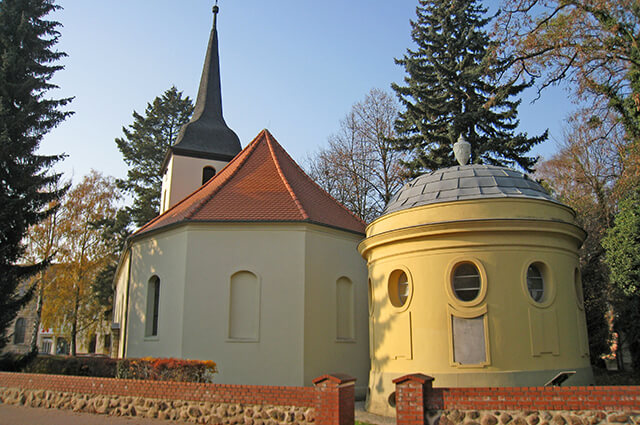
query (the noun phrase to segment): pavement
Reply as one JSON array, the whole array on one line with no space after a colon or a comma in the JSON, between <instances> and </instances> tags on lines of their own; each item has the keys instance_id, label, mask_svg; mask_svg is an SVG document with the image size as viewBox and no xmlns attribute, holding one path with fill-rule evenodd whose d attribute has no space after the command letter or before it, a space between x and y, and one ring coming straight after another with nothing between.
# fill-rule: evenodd
<instances>
[{"instance_id":1,"label":"pavement","mask_svg":"<svg viewBox=\"0 0 640 425\"><path fill-rule=\"evenodd\" d=\"M120 417L86 413L79 413L68 410L37 408L0 404L0 425L194 425L190 423L155 419L151 419L132 417Z\"/></svg>"},{"instance_id":2,"label":"pavement","mask_svg":"<svg viewBox=\"0 0 640 425\"><path fill-rule=\"evenodd\" d=\"M165 420L131 417L121 417L75 412L68 410L49 409L0 404L0 425L193 425L189 423ZM360 422L373 425L396 425L395 418L376 415L364 411L364 402L356 402L355 411L355 419Z\"/></svg>"},{"instance_id":3,"label":"pavement","mask_svg":"<svg viewBox=\"0 0 640 425\"><path fill-rule=\"evenodd\" d=\"M360 401L355 403L355 420L361 422L372 425L396 425L395 417L389 417L376 415L365 411L364 406L364 401Z\"/></svg>"}]
</instances>

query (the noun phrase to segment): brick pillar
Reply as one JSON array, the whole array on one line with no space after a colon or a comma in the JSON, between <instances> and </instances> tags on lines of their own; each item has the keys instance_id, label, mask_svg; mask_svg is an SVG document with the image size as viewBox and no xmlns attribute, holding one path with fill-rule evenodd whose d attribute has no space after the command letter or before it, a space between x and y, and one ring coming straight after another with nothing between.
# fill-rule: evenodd
<instances>
[{"instance_id":1,"label":"brick pillar","mask_svg":"<svg viewBox=\"0 0 640 425\"><path fill-rule=\"evenodd\" d=\"M393 382L396 386L396 393L395 397L396 403L396 415L397 425L425 425L428 423L426 417L426 409L428 393L431 389L434 378L426 375L417 373L407 375L394 379Z\"/></svg>"},{"instance_id":2,"label":"brick pillar","mask_svg":"<svg viewBox=\"0 0 640 425\"><path fill-rule=\"evenodd\" d=\"M321 425L353 425L355 413L355 378L345 374L327 374L312 380L316 390L316 397L315 410L316 424Z\"/></svg>"}]
</instances>

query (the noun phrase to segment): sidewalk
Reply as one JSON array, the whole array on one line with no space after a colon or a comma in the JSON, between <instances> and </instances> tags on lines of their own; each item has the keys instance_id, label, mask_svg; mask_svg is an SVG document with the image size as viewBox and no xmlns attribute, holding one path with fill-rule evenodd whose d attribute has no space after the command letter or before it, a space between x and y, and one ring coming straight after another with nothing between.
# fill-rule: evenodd
<instances>
[{"instance_id":1,"label":"sidewalk","mask_svg":"<svg viewBox=\"0 0 640 425\"><path fill-rule=\"evenodd\" d=\"M164 420L132 417L121 417L84 413L78 413L68 410L37 408L0 404L0 425L192 425L185 422L180 422ZM364 411L364 402L356 402L355 411L355 420L373 425L396 425L396 419L372 414Z\"/></svg>"},{"instance_id":2,"label":"sidewalk","mask_svg":"<svg viewBox=\"0 0 640 425\"><path fill-rule=\"evenodd\" d=\"M395 417L389 417L381 416L369 413L364 410L364 401L360 401L355 403L355 420L365 423L373 425L396 425Z\"/></svg>"},{"instance_id":3,"label":"sidewalk","mask_svg":"<svg viewBox=\"0 0 640 425\"><path fill-rule=\"evenodd\" d=\"M120 417L86 413L79 413L69 410L65 410L38 408L0 404L0 425L194 425L190 423L164 420L129 417Z\"/></svg>"}]
</instances>

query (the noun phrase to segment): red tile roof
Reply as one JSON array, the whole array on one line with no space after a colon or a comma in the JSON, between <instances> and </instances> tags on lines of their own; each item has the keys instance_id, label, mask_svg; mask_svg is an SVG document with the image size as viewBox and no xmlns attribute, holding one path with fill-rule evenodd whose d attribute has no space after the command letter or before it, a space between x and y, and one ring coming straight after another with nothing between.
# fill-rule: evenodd
<instances>
[{"instance_id":1,"label":"red tile roof","mask_svg":"<svg viewBox=\"0 0 640 425\"><path fill-rule=\"evenodd\" d=\"M185 222L311 222L363 234L365 230L365 223L339 203L308 177L269 132L266 128L225 167L207 183L168 210L145 225L133 235L136 236L174 224Z\"/></svg>"}]
</instances>

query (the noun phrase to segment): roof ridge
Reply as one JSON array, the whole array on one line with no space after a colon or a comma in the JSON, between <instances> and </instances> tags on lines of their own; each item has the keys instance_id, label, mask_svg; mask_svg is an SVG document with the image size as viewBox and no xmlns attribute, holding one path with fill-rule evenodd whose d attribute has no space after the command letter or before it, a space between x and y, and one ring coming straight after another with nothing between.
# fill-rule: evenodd
<instances>
[{"instance_id":1,"label":"roof ridge","mask_svg":"<svg viewBox=\"0 0 640 425\"><path fill-rule=\"evenodd\" d=\"M272 157L274 161L274 164L278 173L294 202L296 206L302 215L303 219L307 220L310 218L294 191L284 173L279 162L271 142L274 142L270 136L271 136L268 130L264 129L268 147Z\"/></svg>"},{"instance_id":2,"label":"roof ridge","mask_svg":"<svg viewBox=\"0 0 640 425\"><path fill-rule=\"evenodd\" d=\"M294 159L290 156L286 150L282 149L283 153L286 157L290 159L293 164L301 173L306 179L324 194L328 197L349 214L358 221L366 226L367 223L361 218L335 198L327 191L323 188L306 173ZM269 133L267 129L267 133Z\"/></svg>"},{"instance_id":3,"label":"roof ridge","mask_svg":"<svg viewBox=\"0 0 640 425\"><path fill-rule=\"evenodd\" d=\"M213 182L217 176L221 175L225 169L231 166L237 161L243 151L248 149L260 136L263 133L261 132L246 147L220 170L215 176L179 201L163 213L155 217L133 233L132 236L141 232L156 222L162 217L166 217L167 214L177 208L188 200L193 195L203 190ZM208 196L204 198L201 202L185 214L185 218L189 218L204 206L204 202L209 200L213 194L217 193L220 189L220 188L226 184L231 176L235 175L240 167L238 166L225 180L221 185ZM246 161L246 159L255 148L255 145L247 153L241 161L240 165Z\"/></svg>"},{"instance_id":4,"label":"roof ridge","mask_svg":"<svg viewBox=\"0 0 640 425\"><path fill-rule=\"evenodd\" d=\"M202 199L191 211L185 218L190 218L202 209L204 205L230 181L232 177L236 175L242 167L242 166L248 159L255 150L258 144L258 140L264 131L263 129L249 144L248 146L223 168L218 175L225 169L237 160L240 161L235 168L210 194ZM214 179L213 177L211 180L201 187L207 186L210 181L211 183ZM245 154L238 160L242 153ZM188 195L185 200L191 196L192 195Z\"/></svg>"}]
</instances>

